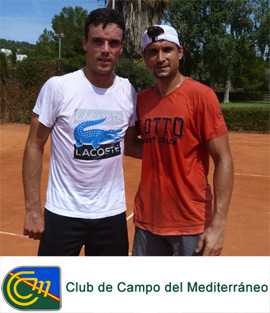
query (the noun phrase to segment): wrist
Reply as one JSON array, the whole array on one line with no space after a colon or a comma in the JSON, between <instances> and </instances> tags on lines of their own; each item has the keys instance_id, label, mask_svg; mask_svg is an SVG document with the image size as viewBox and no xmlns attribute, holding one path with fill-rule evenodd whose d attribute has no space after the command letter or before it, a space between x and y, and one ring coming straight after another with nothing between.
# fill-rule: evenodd
<instances>
[{"instance_id":1,"label":"wrist","mask_svg":"<svg viewBox=\"0 0 270 313\"><path fill-rule=\"evenodd\" d=\"M213 217L211 225L213 227L217 227L217 228L225 230L227 219L227 217L219 214L214 214Z\"/></svg>"}]
</instances>

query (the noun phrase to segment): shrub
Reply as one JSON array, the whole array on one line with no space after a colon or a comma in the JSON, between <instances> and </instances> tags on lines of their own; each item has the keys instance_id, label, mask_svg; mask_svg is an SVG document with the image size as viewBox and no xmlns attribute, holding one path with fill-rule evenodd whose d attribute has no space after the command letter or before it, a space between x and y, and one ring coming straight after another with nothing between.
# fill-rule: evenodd
<instances>
[{"instance_id":1,"label":"shrub","mask_svg":"<svg viewBox=\"0 0 270 313\"><path fill-rule=\"evenodd\" d=\"M1 52L0 55L0 73L1 81L4 85L8 76L8 64L4 53Z\"/></svg>"},{"instance_id":2,"label":"shrub","mask_svg":"<svg viewBox=\"0 0 270 313\"><path fill-rule=\"evenodd\" d=\"M1 122L30 123L33 108L37 97L42 86L50 77L58 75L62 73L62 62L58 60L26 60L18 63L16 78L18 82L14 81L12 83L1 86Z\"/></svg>"},{"instance_id":3,"label":"shrub","mask_svg":"<svg viewBox=\"0 0 270 313\"><path fill-rule=\"evenodd\" d=\"M53 76L62 74L62 61L58 60L34 60L28 59L18 63L17 69L17 78L20 84L25 88L32 86L42 86L46 80Z\"/></svg>"},{"instance_id":4,"label":"shrub","mask_svg":"<svg viewBox=\"0 0 270 313\"><path fill-rule=\"evenodd\" d=\"M245 92L230 92L229 98L231 102L236 101L262 101L264 100L264 96L263 93L256 91L249 91ZM220 102L223 102L224 94L224 92L216 92L216 94Z\"/></svg>"},{"instance_id":5,"label":"shrub","mask_svg":"<svg viewBox=\"0 0 270 313\"><path fill-rule=\"evenodd\" d=\"M238 108L223 108L222 111L225 120L229 131L257 132L265 132L269 133L270 129L270 114L269 109L260 109Z\"/></svg>"},{"instance_id":6,"label":"shrub","mask_svg":"<svg viewBox=\"0 0 270 313\"><path fill-rule=\"evenodd\" d=\"M142 62L138 62L136 63L131 61L127 59L121 59L116 68L115 71L116 74L122 77L128 78L131 83L134 87L137 92L141 92L140 91L145 89L152 85L156 84L155 83L154 77L148 72L146 68Z\"/></svg>"}]
</instances>

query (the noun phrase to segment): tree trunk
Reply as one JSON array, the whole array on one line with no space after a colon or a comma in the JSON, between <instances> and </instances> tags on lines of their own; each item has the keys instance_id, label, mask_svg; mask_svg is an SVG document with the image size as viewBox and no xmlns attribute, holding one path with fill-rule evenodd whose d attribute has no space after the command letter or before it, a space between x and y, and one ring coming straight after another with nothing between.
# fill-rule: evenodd
<instances>
[{"instance_id":1,"label":"tree trunk","mask_svg":"<svg viewBox=\"0 0 270 313\"><path fill-rule=\"evenodd\" d=\"M156 1L152 0L115 0L115 9L122 12L125 19L126 29L126 47L128 52L131 59L137 55L141 55L142 47L142 36L144 31L150 26L155 24L159 24L166 8L168 8L172 0L160 0ZM104 0L108 7L112 8L112 0Z\"/></svg>"},{"instance_id":2,"label":"tree trunk","mask_svg":"<svg viewBox=\"0 0 270 313\"><path fill-rule=\"evenodd\" d=\"M223 102L226 103L230 102L229 101L229 96L230 92L231 82L230 76L228 76L226 81L224 94L224 98Z\"/></svg>"}]
</instances>

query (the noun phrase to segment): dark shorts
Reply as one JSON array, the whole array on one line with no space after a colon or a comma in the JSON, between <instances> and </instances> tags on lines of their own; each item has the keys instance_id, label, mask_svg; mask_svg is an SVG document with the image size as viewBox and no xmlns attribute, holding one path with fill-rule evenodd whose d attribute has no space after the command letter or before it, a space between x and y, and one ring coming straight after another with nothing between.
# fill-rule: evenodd
<instances>
[{"instance_id":1,"label":"dark shorts","mask_svg":"<svg viewBox=\"0 0 270 313\"><path fill-rule=\"evenodd\" d=\"M203 254L203 249L198 253L195 252L198 242L200 238L201 234L191 235L162 236L154 234L150 232L137 227L136 226L135 233L132 255L135 256L195 256L199 256Z\"/></svg>"},{"instance_id":2,"label":"dark shorts","mask_svg":"<svg viewBox=\"0 0 270 313\"><path fill-rule=\"evenodd\" d=\"M126 212L115 216L98 219L84 219L67 217L55 214L45 209L44 215L45 217L45 231L41 239L38 254L40 256L78 256L83 246L84 246L86 256L128 256L128 238L126 216Z\"/></svg>"}]
</instances>

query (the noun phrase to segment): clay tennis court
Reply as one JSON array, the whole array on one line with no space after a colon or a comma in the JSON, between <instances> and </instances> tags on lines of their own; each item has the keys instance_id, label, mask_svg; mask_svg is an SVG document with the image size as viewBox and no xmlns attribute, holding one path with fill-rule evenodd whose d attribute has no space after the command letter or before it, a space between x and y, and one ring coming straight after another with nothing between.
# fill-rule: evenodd
<instances>
[{"instance_id":1,"label":"clay tennis court","mask_svg":"<svg viewBox=\"0 0 270 313\"><path fill-rule=\"evenodd\" d=\"M223 256L270 256L270 224L269 183L270 175L269 171L270 159L270 134L263 134L229 133L235 169L235 185L228 218ZM20 124L6 124L0 125L1 159L1 185L0 202L1 206L0 217L0 256L35 256L37 252L38 242L27 238L22 235L24 215L25 213L21 169L24 148L29 126ZM140 177L140 161L125 156L124 161L125 180L126 184L127 213L130 247L131 252L134 229L132 218L133 199L136 192ZM42 204L44 207L49 161L49 143L45 148L42 184ZM211 167L209 180L212 186L212 175L213 167Z\"/></svg>"}]
</instances>

